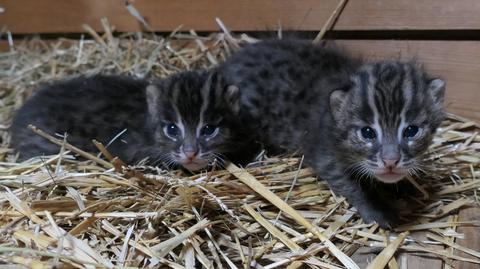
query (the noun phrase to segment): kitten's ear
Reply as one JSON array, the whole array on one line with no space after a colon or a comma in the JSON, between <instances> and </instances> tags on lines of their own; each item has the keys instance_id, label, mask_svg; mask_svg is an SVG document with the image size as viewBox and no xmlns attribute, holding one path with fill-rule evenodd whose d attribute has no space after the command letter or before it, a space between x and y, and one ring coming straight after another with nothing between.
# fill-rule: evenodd
<instances>
[{"instance_id":1,"label":"kitten's ear","mask_svg":"<svg viewBox=\"0 0 480 269\"><path fill-rule=\"evenodd\" d=\"M152 84L151 84L147 86L146 91L146 98L148 110L148 112L153 121L156 122L158 119L159 108L160 90L156 85Z\"/></svg>"},{"instance_id":2,"label":"kitten's ear","mask_svg":"<svg viewBox=\"0 0 480 269\"><path fill-rule=\"evenodd\" d=\"M432 97L436 105L443 105L445 90L446 82L441 79L434 79L429 82L428 86L428 90Z\"/></svg>"},{"instance_id":3,"label":"kitten's ear","mask_svg":"<svg viewBox=\"0 0 480 269\"><path fill-rule=\"evenodd\" d=\"M240 107L240 92L238 87L234 85L230 85L226 82L224 78L218 70L215 70L210 76L207 83L208 87L214 87L215 95L225 103L227 108L231 111L236 115L239 113Z\"/></svg>"},{"instance_id":4,"label":"kitten's ear","mask_svg":"<svg viewBox=\"0 0 480 269\"><path fill-rule=\"evenodd\" d=\"M329 102L330 110L335 120L338 121L341 117L349 92L349 91L343 88L342 89L338 89L331 92Z\"/></svg>"},{"instance_id":5,"label":"kitten's ear","mask_svg":"<svg viewBox=\"0 0 480 269\"><path fill-rule=\"evenodd\" d=\"M225 88L224 97L225 102L234 114L238 114L240 110L240 91L238 87L234 85L230 85Z\"/></svg>"}]
</instances>

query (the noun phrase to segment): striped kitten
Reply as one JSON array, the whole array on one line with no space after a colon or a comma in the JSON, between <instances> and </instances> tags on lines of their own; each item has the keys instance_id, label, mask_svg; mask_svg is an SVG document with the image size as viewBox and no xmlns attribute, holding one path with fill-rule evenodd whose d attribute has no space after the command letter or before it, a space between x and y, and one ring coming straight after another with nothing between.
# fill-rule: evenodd
<instances>
[{"instance_id":1,"label":"striped kitten","mask_svg":"<svg viewBox=\"0 0 480 269\"><path fill-rule=\"evenodd\" d=\"M345 196L359 211L365 221L377 221L383 228L395 226L397 217L386 201L382 200L371 186L364 181L375 178L382 183L396 183L409 174L415 174L419 171L422 154L426 151L432 140L434 134L444 117L443 104L445 85L443 80L430 78L418 64L390 61L382 62L366 64L351 76L351 85L345 89L333 91L329 98L330 113L314 131L315 137L310 140L314 143L325 139L329 141L320 147L312 148L307 152L311 163L320 176L327 179L331 187L337 192ZM331 155L335 158L324 158Z\"/></svg>"},{"instance_id":2,"label":"striped kitten","mask_svg":"<svg viewBox=\"0 0 480 269\"><path fill-rule=\"evenodd\" d=\"M137 80L123 76L110 76L100 75L89 77L79 77L50 84L38 90L15 115L11 129L12 136L11 145L19 151L22 159L40 155L58 153L58 147L35 135L25 127L30 123L49 133L68 134L68 141L74 145L88 151L97 152L90 139L99 140L105 144L114 139L108 148L111 153L130 163L137 162L148 157L150 164L156 165L162 163L168 166L180 165L189 170L193 171L205 168L217 158L221 161L227 154L235 161L246 161L250 156L246 146L239 153L234 145L251 145L238 129L236 121L227 115L228 98L217 94L211 86L212 79L206 71L191 71L176 74L165 79L159 80L150 85L144 80Z\"/></svg>"},{"instance_id":3,"label":"striped kitten","mask_svg":"<svg viewBox=\"0 0 480 269\"><path fill-rule=\"evenodd\" d=\"M310 41L294 40L268 40L249 45L235 54L217 69L227 85L234 85L240 88L239 107L239 116L257 140L276 152L297 152L304 154L307 164L313 167L319 177L325 179L336 193L343 195L356 207L365 222L377 221L383 228L395 225L396 216L386 201L381 200L370 184L373 178L385 183L395 183L409 173L415 173L421 155L427 148L443 116L444 81L429 78L421 68L414 63L386 62L368 64L352 59L339 50L323 45L313 45Z\"/></svg>"}]
</instances>

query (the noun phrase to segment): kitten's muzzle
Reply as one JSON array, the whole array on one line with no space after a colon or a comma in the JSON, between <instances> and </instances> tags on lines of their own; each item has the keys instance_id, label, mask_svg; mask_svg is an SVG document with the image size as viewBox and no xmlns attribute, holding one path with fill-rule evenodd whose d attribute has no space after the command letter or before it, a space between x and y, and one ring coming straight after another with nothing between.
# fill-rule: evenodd
<instances>
[{"instance_id":1,"label":"kitten's muzzle","mask_svg":"<svg viewBox=\"0 0 480 269\"><path fill-rule=\"evenodd\" d=\"M393 146L387 146L382 149L381 155L380 153L381 164L379 164L379 168L373 170L375 177L380 181L386 183L395 183L399 181L404 178L407 173L406 169L400 164L401 156L399 152L397 147Z\"/></svg>"},{"instance_id":2,"label":"kitten's muzzle","mask_svg":"<svg viewBox=\"0 0 480 269\"><path fill-rule=\"evenodd\" d=\"M182 151L182 154L180 154L180 160L177 161L185 168L189 170L194 171L200 170L204 168L208 165L208 161L207 161L200 156L200 151L196 148L188 148L188 147Z\"/></svg>"},{"instance_id":3,"label":"kitten's muzzle","mask_svg":"<svg viewBox=\"0 0 480 269\"><path fill-rule=\"evenodd\" d=\"M408 173L408 172L405 168L399 167L395 164L391 166L384 166L383 168L377 169L373 169L374 175L379 181L386 183L395 183L399 181L405 177Z\"/></svg>"},{"instance_id":4,"label":"kitten's muzzle","mask_svg":"<svg viewBox=\"0 0 480 269\"><path fill-rule=\"evenodd\" d=\"M397 166L399 164L400 158L395 158L397 159L382 159L382 161L384 165L385 168L390 171L394 170Z\"/></svg>"},{"instance_id":5,"label":"kitten's muzzle","mask_svg":"<svg viewBox=\"0 0 480 269\"><path fill-rule=\"evenodd\" d=\"M198 151L193 151L193 150L191 151L184 151L185 158L189 160L189 161L193 161L197 155Z\"/></svg>"},{"instance_id":6,"label":"kitten's muzzle","mask_svg":"<svg viewBox=\"0 0 480 269\"><path fill-rule=\"evenodd\" d=\"M404 173L400 173L392 171L385 173L375 173L375 177L380 181L386 183L396 183L405 177L407 175Z\"/></svg>"}]
</instances>

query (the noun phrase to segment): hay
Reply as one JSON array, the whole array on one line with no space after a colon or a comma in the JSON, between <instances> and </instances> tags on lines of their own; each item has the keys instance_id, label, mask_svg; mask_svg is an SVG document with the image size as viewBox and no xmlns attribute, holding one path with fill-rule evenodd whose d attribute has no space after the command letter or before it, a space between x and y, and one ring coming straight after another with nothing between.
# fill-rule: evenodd
<instances>
[{"instance_id":1,"label":"hay","mask_svg":"<svg viewBox=\"0 0 480 269\"><path fill-rule=\"evenodd\" d=\"M119 160L107 155L108 162L89 154L86 161L76 161L71 154L79 150L58 139L59 154L18 164L8 145L9 135L7 131L12 113L41 82L77 74L108 73L122 73L140 77L163 77L181 70L211 66L221 61L232 51L253 39L245 35L236 38L222 25L224 32L200 38L193 30L188 34L173 33L168 37L134 33L114 37L108 23L104 22L107 31L102 35L89 31L94 39L46 41L36 38L16 44L7 52L0 54L0 72L1 114L0 183L2 187L0 198L0 262L34 268L65 267L69 268L120 267L219 268L298 268L304 263L314 268L358 268L349 258L359 247L366 246L374 251L383 250L371 264L371 268L399 267L394 257L400 252L430 253L450 264L456 260L480 264L480 253L455 243L455 239L463 237L456 228L479 226L479 222L458 220L458 209L478 205L477 191L480 187L479 153L480 145L479 126L472 122L452 115L444 122L425 159L429 165L426 174L409 180L419 192L403 200L416 220L388 233L371 224L364 224L344 199L333 194L324 181L317 180L311 170L301 166L301 159L286 157L271 158L242 170L234 166L193 175L186 175L179 171L164 171L154 167L141 166L127 167ZM407 233L413 231L427 231L428 240L419 240Z\"/></svg>"}]
</instances>

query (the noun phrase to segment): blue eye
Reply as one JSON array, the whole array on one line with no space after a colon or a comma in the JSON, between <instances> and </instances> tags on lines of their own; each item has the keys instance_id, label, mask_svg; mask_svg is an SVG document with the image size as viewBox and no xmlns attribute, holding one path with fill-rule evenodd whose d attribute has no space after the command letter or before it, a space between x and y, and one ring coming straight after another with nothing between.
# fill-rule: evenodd
<instances>
[{"instance_id":1,"label":"blue eye","mask_svg":"<svg viewBox=\"0 0 480 269\"><path fill-rule=\"evenodd\" d=\"M376 138L376 135L377 137L375 130L373 128L366 126L368 127L364 127L361 129L361 133L362 137L368 140L372 140Z\"/></svg>"},{"instance_id":2,"label":"blue eye","mask_svg":"<svg viewBox=\"0 0 480 269\"><path fill-rule=\"evenodd\" d=\"M404 129L403 136L406 138L412 138L416 136L419 130L419 127L412 125L410 125Z\"/></svg>"},{"instance_id":3,"label":"blue eye","mask_svg":"<svg viewBox=\"0 0 480 269\"><path fill-rule=\"evenodd\" d=\"M165 132L168 136L175 137L179 135L180 135L180 130L178 126L174 124L169 124L165 126L164 129Z\"/></svg>"},{"instance_id":4,"label":"blue eye","mask_svg":"<svg viewBox=\"0 0 480 269\"><path fill-rule=\"evenodd\" d=\"M214 125L209 124L205 124L200 131L200 135L205 136L211 136L216 131L218 127Z\"/></svg>"}]
</instances>

